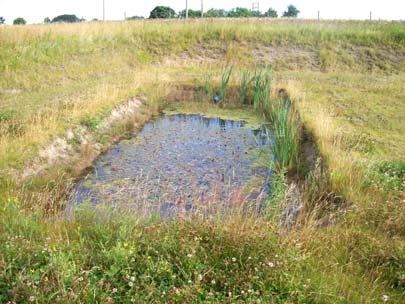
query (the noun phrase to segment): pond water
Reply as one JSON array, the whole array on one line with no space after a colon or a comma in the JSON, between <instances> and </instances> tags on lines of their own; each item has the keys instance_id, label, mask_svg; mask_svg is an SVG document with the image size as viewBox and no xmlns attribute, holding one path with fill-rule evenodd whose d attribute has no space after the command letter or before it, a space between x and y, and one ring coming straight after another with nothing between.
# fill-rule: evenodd
<instances>
[{"instance_id":1,"label":"pond water","mask_svg":"<svg viewBox=\"0 0 405 304\"><path fill-rule=\"evenodd\" d=\"M131 139L122 141L114 146L97 160L92 171L77 184L71 198L72 205L86 201L95 204L107 204L115 206L129 206L146 214L157 213L164 216L212 208L219 205L226 208L249 201L259 202L267 195L269 184L269 169L259 162L266 163L269 157L271 138L267 128L251 129L242 121L233 121L194 115L175 114L163 116L154 121L147 122L142 130Z\"/></svg>"}]
</instances>

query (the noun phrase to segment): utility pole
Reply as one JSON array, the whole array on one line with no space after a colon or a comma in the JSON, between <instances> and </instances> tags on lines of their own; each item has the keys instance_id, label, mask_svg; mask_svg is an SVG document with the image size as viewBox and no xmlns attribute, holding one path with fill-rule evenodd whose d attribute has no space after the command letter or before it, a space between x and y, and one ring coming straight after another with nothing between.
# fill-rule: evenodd
<instances>
[{"instance_id":1,"label":"utility pole","mask_svg":"<svg viewBox=\"0 0 405 304\"><path fill-rule=\"evenodd\" d=\"M103 0L103 21L105 21L105 0Z\"/></svg>"},{"instance_id":2,"label":"utility pole","mask_svg":"<svg viewBox=\"0 0 405 304\"><path fill-rule=\"evenodd\" d=\"M320 21L320 11L318 9L318 21Z\"/></svg>"},{"instance_id":3,"label":"utility pole","mask_svg":"<svg viewBox=\"0 0 405 304\"><path fill-rule=\"evenodd\" d=\"M188 0L186 0L186 13L185 11L186 15L186 19L188 19Z\"/></svg>"},{"instance_id":4,"label":"utility pole","mask_svg":"<svg viewBox=\"0 0 405 304\"><path fill-rule=\"evenodd\" d=\"M204 16L204 0L201 0L201 18L205 17Z\"/></svg>"},{"instance_id":5,"label":"utility pole","mask_svg":"<svg viewBox=\"0 0 405 304\"><path fill-rule=\"evenodd\" d=\"M372 11L370 11L370 21L372 21Z\"/></svg>"},{"instance_id":6,"label":"utility pole","mask_svg":"<svg viewBox=\"0 0 405 304\"><path fill-rule=\"evenodd\" d=\"M252 5L252 11L256 11L259 12L260 10L260 4L258 0L257 2L253 2Z\"/></svg>"}]
</instances>

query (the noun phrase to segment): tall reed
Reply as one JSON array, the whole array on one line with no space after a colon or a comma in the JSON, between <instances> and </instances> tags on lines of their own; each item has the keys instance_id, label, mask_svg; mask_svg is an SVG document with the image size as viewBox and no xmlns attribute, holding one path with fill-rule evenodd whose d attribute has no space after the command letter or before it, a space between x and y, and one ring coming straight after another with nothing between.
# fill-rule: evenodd
<instances>
[{"instance_id":1,"label":"tall reed","mask_svg":"<svg viewBox=\"0 0 405 304\"><path fill-rule=\"evenodd\" d=\"M273 102L269 107L269 117L273 127L274 137L273 151L276 168L279 170L286 169L287 171L296 169L298 161L298 123L297 116L293 107L290 99L282 99Z\"/></svg>"},{"instance_id":2,"label":"tall reed","mask_svg":"<svg viewBox=\"0 0 405 304\"><path fill-rule=\"evenodd\" d=\"M221 101L224 101L226 97L228 88L229 81L232 73L233 67L231 66L227 66L223 71L219 90L220 98Z\"/></svg>"},{"instance_id":3,"label":"tall reed","mask_svg":"<svg viewBox=\"0 0 405 304\"><path fill-rule=\"evenodd\" d=\"M243 70L241 75L240 88L240 101L242 104L246 104L249 102L248 98L249 88L251 83L250 72L249 70Z\"/></svg>"},{"instance_id":4,"label":"tall reed","mask_svg":"<svg viewBox=\"0 0 405 304\"><path fill-rule=\"evenodd\" d=\"M253 105L256 110L262 108L266 107L270 102L270 95L272 75L272 69L268 67L263 67L265 68L256 69L253 77L254 83Z\"/></svg>"}]
</instances>

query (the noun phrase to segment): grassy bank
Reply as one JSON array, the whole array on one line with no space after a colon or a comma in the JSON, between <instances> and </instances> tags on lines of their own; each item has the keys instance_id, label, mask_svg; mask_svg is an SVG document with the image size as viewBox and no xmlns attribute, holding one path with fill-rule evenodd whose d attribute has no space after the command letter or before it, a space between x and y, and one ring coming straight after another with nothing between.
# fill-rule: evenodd
<instances>
[{"instance_id":1,"label":"grassy bank","mask_svg":"<svg viewBox=\"0 0 405 304\"><path fill-rule=\"evenodd\" d=\"M0 26L0 243L0 302L123 303L179 302L348 303L400 303L404 295L405 232L404 171L405 26L399 22L365 22L264 20L206 21L95 23L17 27ZM50 202L62 207L66 185L76 175L63 166L53 168L51 175L43 175L32 180L16 181L14 177L37 161L40 150L71 129L81 127L94 132L116 106L136 95L148 100L152 110L165 106L167 110L179 102L190 101L182 108L192 112L204 108L207 112L240 115L251 113L252 121L256 120L252 104L256 99L259 116L270 119L282 135L295 129L283 103L278 105L281 87L287 92L297 119L303 123L308 137L316 142L322 165L309 172L299 164L309 157L300 145L294 152L280 140L279 154L281 178L277 179L278 194L273 203L285 204L288 177L283 169L299 169L307 183L303 187L304 212L298 228L285 233L278 221L265 218L235 216L210 220L197 219L162 222L156 219L138 220L116 211L80 208L72 219L60 212L51 214L42 208ZM220 89L224 67L233 65L222 109L209 103L211 94ZM257 66L272 66L271 84L260 78L247 85ZM305 140L300 132L288 138L301 143ZM109 142L112 138L97 138L98 143Z\"/></svg>"}]
</instances>

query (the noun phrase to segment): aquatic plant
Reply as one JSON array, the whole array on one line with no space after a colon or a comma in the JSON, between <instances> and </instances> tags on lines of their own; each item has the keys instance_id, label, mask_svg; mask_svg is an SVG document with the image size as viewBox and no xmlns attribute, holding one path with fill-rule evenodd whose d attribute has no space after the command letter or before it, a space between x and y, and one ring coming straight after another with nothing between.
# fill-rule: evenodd
<instances>
[{"instance_id":1,"label":"aquatic plant","mask_svg":"<svg viewBox=\"0 0 405 304\"><path fill-rule=\"evenodd\" d=\"M281 170L281 168L289 170L294 169L297 164L298 152L298 125L297 118L290 99L281 99L274 102L269 107L269 117L273 127L274 137L273 151L274 155L275 164L278 169Z\"/></svg>"},{"instance_id":2,"label":"aquatic plant","mask_svg":"<svg viewBox=\"0 0 405 304\"><path fill-rule=\"evenodd\" d=\"M211 97L213 93L212 80L212 74L210 73L206 74L205 73L204 80L204 91L207 96Z\"/></svg>"},{"instance_id":3,"label":"aquatic plant","mask_svg":"<svg viewBox=\"0 0 405 304\"><path fill-rule=\"evenodd\" d=\"M232 66L228 66L223 70L219 91L220 99L221 101L225 100L227 92L229 82L232 72L233 68Z\"/></svg>"},{"instance_id":4,"label":"aquatic plant","mask_svg":"<svg viewBox=\"0 0 405 304\"><path fill-rule=\"evenodd\" d=\"M242 104L246 104L248 103L248 99L249 87L251 83L250 72L249 70L243 70L241 74L240 91L240 101Z\"/></svg>"},{"instance_id":5,"label":"aquatic plant","mask_svg":"<svg viewBox=\"0 0 405 304\"><path fill-rule=\"evenodd\" d=\"M270 94L272 75L272 69L269 67L260 68L255 70L253 78L254 84L253 104L255 109L262 108L269 104L270 100Z\"/></svg>"}]
</instances>

